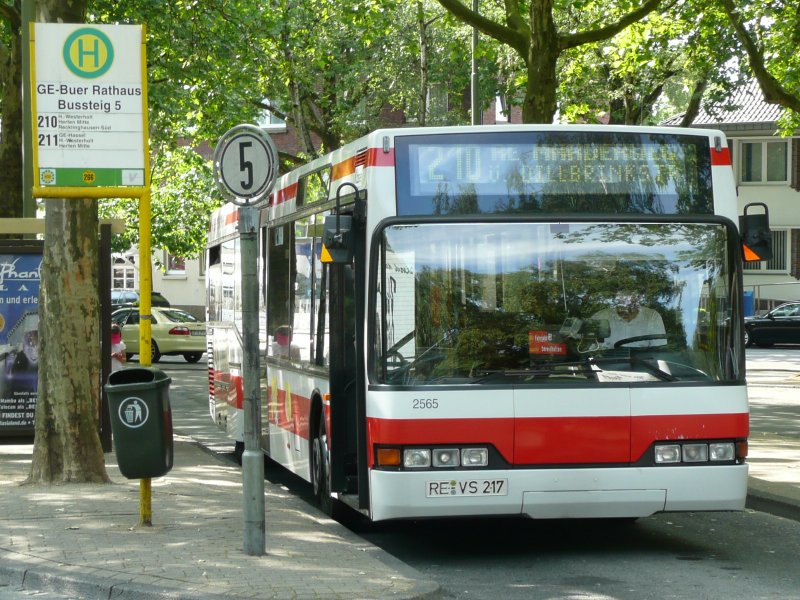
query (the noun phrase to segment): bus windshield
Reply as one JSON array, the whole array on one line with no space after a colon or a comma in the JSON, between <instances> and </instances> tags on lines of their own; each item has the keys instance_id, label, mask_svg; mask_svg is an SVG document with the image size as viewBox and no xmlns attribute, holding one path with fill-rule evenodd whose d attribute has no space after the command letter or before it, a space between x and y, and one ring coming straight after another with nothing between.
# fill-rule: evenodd
<instances>
[{"instance_id":1,"label":"bus windshield","mask_svg":"<svg viewBox=\"0 0 800 600\"><path fill-rule=\"evenodd\" d=\"M728 246L730 233L722 223L605 223L442 222L388 225L381 233L375 307L373 380L393 385L432 385L524 383L569 384L708 382L732 381L741 379L737 281Z\"/></svg>"}]
</instances>

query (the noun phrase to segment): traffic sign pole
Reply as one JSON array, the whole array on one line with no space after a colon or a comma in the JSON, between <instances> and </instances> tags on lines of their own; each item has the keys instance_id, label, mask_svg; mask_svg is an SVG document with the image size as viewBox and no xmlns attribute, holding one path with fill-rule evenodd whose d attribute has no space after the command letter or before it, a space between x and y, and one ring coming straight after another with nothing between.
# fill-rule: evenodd
<instances>
[{"instance_id":1,"label":"traffic sign pole","mask_svg":"<svg viewBox=\"0 0 800 600\"><path fill-rule=\"evenodd\" d=\"M259 296L258 269L257 270L259 211L256 205L270 193L274 185L278 168L276 151L269 135L259 128L241 124L225 133L217 145L214 155L214 177L220 191L239 207L238 214L240 245L242 304L244 450L242 457L244 512L244 550L248 555L259 556L265 553L264 459L260 444L261 432L261 404L260 389L258 300Z\"/></svg>"},{"instance_id":2,"label":"traffic sign pole","mask_svg":"<svg viewBox=\"0 0 800 600\"><path fill-rule=\"evenodd\" d=\"M244 549L247 555L258 556L265 553L264 457L260 446L261 430L261 415L259 357L258 280L257 273L258 239L258 209L248 206L239 208L239 224L241 261L243 365L244 451L242 457L243 489L244 493Z\"/></svg>"}]
</instances>

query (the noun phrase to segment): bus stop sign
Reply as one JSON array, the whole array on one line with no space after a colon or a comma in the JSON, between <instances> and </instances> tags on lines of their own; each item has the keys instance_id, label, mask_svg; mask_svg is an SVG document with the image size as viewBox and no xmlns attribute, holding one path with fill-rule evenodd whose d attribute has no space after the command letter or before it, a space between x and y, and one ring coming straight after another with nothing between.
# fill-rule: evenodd
<instances>
[{"instance_id":1,"label":"bus stop sign","mask_svg":"<svg viewBox=\"0 0 800 600\"><path fill-rule=\"evenodd\" d=\"M256 204L271 192L276 180L278 169L277 151L269 135L261 129L252 125L239 125L227 131L221 138L216 146L213 158L214 178L218 188L224 196L237 205L244 206Z\"/></svg>"}]
</instances>

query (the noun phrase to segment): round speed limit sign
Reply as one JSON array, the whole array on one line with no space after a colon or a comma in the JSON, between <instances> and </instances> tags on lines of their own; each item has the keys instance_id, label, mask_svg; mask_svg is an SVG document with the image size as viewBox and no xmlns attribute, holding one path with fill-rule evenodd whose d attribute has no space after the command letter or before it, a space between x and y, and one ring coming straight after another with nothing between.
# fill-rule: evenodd
<instances>
[{"instance_id":1,"label":"round speed limit sign","mask_svg":"<svg viewBox=\"0 0 800 600\"><path fill-rule=\"evenodd\" d=\"M225 133L216 146L213 159L214 167L214 178L218 188L230 200L240 206L255 204L271 192L277 176L278 168L277 152L269 135L258 127L251 125L238 125Z\"/></svg>"}]
</instances>

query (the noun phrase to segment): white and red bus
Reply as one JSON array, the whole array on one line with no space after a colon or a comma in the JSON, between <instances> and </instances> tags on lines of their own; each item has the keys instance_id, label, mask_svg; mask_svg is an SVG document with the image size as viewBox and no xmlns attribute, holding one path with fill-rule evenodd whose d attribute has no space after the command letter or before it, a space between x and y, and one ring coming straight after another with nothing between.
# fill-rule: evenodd
<instances>
[{"instance_id":1,"label":"white and red bus","mask_svg":"<svg viewBox=\"0 0 800 600\"><path fill-rule=\"evenodd\" d=\"M376 131L281 177L260 216L262 448L274 460L313 484L321 506L330 513L341 501L375 520L476 515L526 515L533 518L641 517L664 511L739 510L746 499L749 419L742 330L742 251L730 154L723 134L713 130L608 126L529 125L390 129ZM241 310L236 207L226 206L214 214L208 246L208 321L212 418L238 442L242 442ZM639 313L656 330L621 333Z\"/></svg>"}]
</instances>

